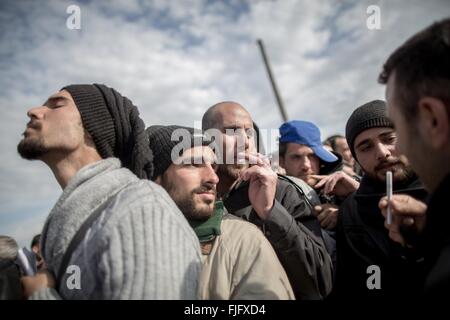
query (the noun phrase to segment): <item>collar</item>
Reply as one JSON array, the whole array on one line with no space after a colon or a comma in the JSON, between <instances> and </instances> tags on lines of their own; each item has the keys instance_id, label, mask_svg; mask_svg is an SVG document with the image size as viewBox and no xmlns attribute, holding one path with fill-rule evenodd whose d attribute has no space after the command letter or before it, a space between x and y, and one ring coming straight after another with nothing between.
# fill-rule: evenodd
<instances>
[{"instance_id":1,"label":"collar","mask_svg":"<svg viewBox=\"0 0 450 320\"><path fill-rule=\"evenodd\" d=\"M223 202L219 200L220 201L216 201L215 206L214 214L208 219L203 221L195 220L189 220L189 223L194 230L201 243L207 242L212 240L217 236L221 234L221 223L224 209Z\"/></svg>"}]
</instances>

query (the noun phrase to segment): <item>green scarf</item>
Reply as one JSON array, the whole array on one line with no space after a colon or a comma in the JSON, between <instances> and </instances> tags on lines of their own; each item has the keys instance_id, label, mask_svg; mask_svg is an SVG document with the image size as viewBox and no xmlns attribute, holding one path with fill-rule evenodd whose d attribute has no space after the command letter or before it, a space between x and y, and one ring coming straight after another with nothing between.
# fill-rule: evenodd
<instances>
[{"instance_id":1,"label":"green scarf","mask_svg":"<svg viewBox=\"0 0 450 320\"><path fill-rule=\"evenodd\" d=\"M194 220L189 220L189 223L194 230L201 243L209 241L213 239L217 236L221 234L220 225L221 227L221 222L223 215L223 201L216 201L214 214L208 219L204 221Z\"/></svg>"}]
</instances>

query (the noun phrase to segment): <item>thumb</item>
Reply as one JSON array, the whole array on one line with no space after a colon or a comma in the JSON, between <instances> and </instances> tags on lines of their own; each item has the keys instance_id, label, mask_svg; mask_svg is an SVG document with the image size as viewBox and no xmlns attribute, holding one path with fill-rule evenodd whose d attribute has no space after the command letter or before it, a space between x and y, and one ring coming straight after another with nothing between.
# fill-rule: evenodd
<instances>
[{"instance_id":1,"label":"thumb","mask_svg":"<svg viewBox=\"0 0 450 320\"><path fill-rule=\"evenodd\" d=\"M387 207L388 203L387 197L384 197L380 199L379 204L380 205L378 205L380 209L383 209Z\"/></svg>"}]
</instances>

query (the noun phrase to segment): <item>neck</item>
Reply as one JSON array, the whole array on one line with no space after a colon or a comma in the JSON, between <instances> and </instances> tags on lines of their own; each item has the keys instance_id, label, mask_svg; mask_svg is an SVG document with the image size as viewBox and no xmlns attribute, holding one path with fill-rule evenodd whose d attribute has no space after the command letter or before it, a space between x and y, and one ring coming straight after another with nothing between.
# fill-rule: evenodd
<instances>
[{"instance_id":1,"label":"neck","mask_svg":"<svg viewBox=\"0 0 450 320\"><path fill-rule=\"evenodd\" d=\"M66 187L68 183L76 174L80 169L88 165L96 162L102 159L96 150L86 150L78 152L74 152L68 155L60 153L53 154L48 157L42 159L51 169L55 177L62 189Z\"/></svg>"},{"instance_id":2,"label":"neck","mask_svg":"<svg viewBox=\"0 0 450 320\"><path fill-rule=\"evenodd\" d=\"M229 191L232 185L235 181L236 180L228 175L229 174L220 173L219 176L219 182L217 185L217 189L218 193L220 196L221 197Z\"/></svg>"},{"instance_id":3,"label":"neck","mask_svg":"<svg viewBox=\"0 0 450 320\"><path fill-rule=\"evenodd\" d=\"M435 168L439 170L433 170L432 172L428 173L428 179L424 177L424 179L423 179L428 191L433 194L436 190L444 180L450 173L450 168L448 164L448 163L443 164L443 162L441 165L437 165Z\"/></svg>"}]
</instances>

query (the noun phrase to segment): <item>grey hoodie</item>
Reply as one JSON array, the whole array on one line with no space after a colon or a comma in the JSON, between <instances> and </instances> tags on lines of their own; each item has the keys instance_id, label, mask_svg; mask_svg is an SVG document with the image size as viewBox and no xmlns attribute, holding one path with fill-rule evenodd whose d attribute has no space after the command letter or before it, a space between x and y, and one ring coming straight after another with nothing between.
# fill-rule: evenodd
<instances>
[{"instance_id":1,"label":"grey hoodie","mask_svg":"<svg viewBox=\"0 0 450 320\"><path fill-rule=\"evenodd\" d=\"M201 268L201 255L197 237L177 207L164 190L153 182L139 179L129 170L121 167L118 159L108 158L82 168L69 182L46 220L41 244L43 256L51 273L56 274L60 266L63 255L76 232L87 218L100 204L107 202L105 209L91 227L83 240L73 254L69 265L79 266L81 289L69 289L74 283L73 271L66 273L57 289L42 289L32 294L31 299L197 299L197 283Z\"/></svg>"}]
</instances>

